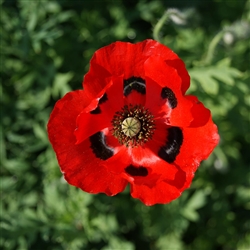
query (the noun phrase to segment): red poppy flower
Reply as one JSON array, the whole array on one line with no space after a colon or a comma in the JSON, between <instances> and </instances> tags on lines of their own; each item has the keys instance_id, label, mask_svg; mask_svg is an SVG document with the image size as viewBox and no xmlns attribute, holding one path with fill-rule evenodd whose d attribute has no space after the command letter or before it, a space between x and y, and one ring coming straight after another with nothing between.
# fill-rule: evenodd
<instances>
[{"instance_id":1,"label":"red poppy flower","mask_svg":"<svg viewBox=\"0 0 250 250\"><path fill-rule=\"evenodd\" d=\"M127 184L131 184L131 196L139 199L147 205L152 205L158 203L167 203L179 197L183 191L190 186L193 177L201 161L207 158L218 143L219 139L216 126L212 121L210 112L195 96L185 95L190 83L190 79L184 64L175 53L165 46L153 40L147 40L134 44L123 42L117 42L96 51L90 63L90 71L85 75L83 85L85 89L70 92L57 102L48 122L48 132L50 141L56 153L59 164L67 182L89 193L104 193L111 196L123 191Z\"/></svg>"}]
</instances>

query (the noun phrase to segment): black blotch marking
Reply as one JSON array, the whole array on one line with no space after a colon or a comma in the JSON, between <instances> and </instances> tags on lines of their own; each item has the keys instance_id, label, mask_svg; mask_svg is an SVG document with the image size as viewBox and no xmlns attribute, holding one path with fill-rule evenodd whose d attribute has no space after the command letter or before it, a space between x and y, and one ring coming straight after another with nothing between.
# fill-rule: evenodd
<instances>
[{"instance_id":1,"label":"black blotch marking","mask_svg":"<svg viewBox=\"0 0 250 250\"><path fill-rule=\"evenodd\" d=\"M139 77L134 77L134 76L126 80L124 80L124 95L127 96L133 91L131 90L135 90L140 93L144 95L145 93L146 95L146 85L145 80Z\"/></svg>"},{"instance_id":2,"label":"black blotch marking","mask_svg":"<svg viewBox=\"0 0 250 250\"><path fill-rule=\"evenodd\" d=\"M97 132L97 133L91 136L90 135L89 141L90 139L91 146L90 146L92 150L96 157L102 159L102 160L106 160L114 155L113 150L112 150L106 145L105 138L104 134L101 132Z\"/></svg>"},{"instance_id":3,"label":"black blotch marking","mask_svg":"<svg viewBox=\"0 0 250 250\"><path fill-rule=\"evenodd\" d=\"M100 104L101 104L107 101L108 100L106 92L99 100L98 106L93 110L89 112L92 114L100 114L101 113Z\"/></svg>"},{"instance_id":4,"label":"black blotch marking","mask_svg":"<svg viewBox=\"0 0 250 250\"><path fill-rule=\"evenodd\" d=\"M96 107L97 108L89 112L92 114L100 114L101 113L101 109L100 109L99 105Z\"/></svg>"},{"instance_id":5,"label":"black blotch marking","mask_svg":"<svg viewBox=\"0 0 250 250\"><path fill-rule=\"evenodd\" d=\"M174 93L170 88L166 87L164 87L161 92L161 97L164 99L168 99L169 106L173 109L177 107L177 99Z\"/></svg>"},{"instance_id":6,"label":"black blotch marking","mask_svg":"<svg viewBox=\"0 0 250 250\"><path fill-rule=\"evenodd\" d=\"M107 95L105 92L104 94L99 100L99 105L107 101L108 99Z\"/></svg>"},{"instance_id":7,"label":"black blotch marking","mask_svg":"<svg viewBox=\"0 0 250 250\"><path fill-rule=\"evenodd\" d=\"M166 162L170 163L174 162L177 156L180 152L180 149L183 142L183 135L182 130L178 127L172 127L168 129L168 133L166 145L161 147L158 153L159 157L166 161Z\"/></svg>"},{"instance_id":8,"label":"black blotch marking","mask_svg":"<svg viewBox=\"0 0 250 250\"><path fill-rule=\"evenodd\" d=\"M133 176L140 176L144 177L148 175L148 171L147 168L143 167L144 166L136 167L132 165L129 165L129 166L125 168L125 172L130 175Z\"/></svg>"}]
</instances>

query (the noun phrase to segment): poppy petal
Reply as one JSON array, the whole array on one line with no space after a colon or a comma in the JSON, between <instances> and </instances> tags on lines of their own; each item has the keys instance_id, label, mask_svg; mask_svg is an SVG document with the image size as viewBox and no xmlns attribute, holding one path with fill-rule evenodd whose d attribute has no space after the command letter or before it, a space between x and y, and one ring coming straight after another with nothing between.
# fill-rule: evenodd
<instances>
[{"instance_id":1,"label":"poppy petal","mask_svg":"<svg viewBox=\"0 0 250 250\"><path fill-rule=\"evenodd\" d=\"M166 99L161 98L161 93L163 88L161 86L151 79L147 77L146 76L147 87L146 98L145 107L149 109L151 113L155 115L155 117L159 117L163 118L163 116L166 120L166 123L169 123L169 118L171 114L172 110L172 109L168 104L168 100Z\"/></svg>"},{"instance_id":2,"label":"poppy petal","mask_svg":"<svg viewBox=\"0 0 250 250\"><path fill-rule=\"evenodd\" d=\"M97 157L93 150L93 146L90 139L85 140L82 144L75 145L76 139L74 135L75 126L76 126L75 122L78 115L89 103L89 101L83 90L70 92L57 102L51 114L48 124L48 133L50 141L56 153L61 170L64 174L67 181L71 184L81 188L85 191L95 193L103 192L109 195L114 195L121 191L125 188L127 181L109 171L102 165L105 161Z\"/></svg>"},{"instance_id":3,"label":"poppy petal","mask_svg":"<svg viewBox=\"0 0 250 250\"><path fill-rule=\"evenodd\" d=\"M144 105L145 103L146 95L146 84L145 80L139 77L130 77L129 79L125 79L124 82L124 104L128 105L130 104L137 105L139 104Z\"/></svg>"},{"instance_id":4,"label":"poppy petal","mask_svg":"<svg viewBox=\"0 0 250 250\"><path fill-rule=\"evenodd\" d=\"M57 153L57 149L60 148L63 139L66 138L64 143L69 144L75 144L76 140L74 135L74 131L76 126L76 118L80 112L86 108L90 103L90 101L86 95L85 91L81 90L76 90L78 91L73 91L66 94L63 98L56 102L56 104L50 116L47 128L48 128L48 135L54 149Z\"/></svg>"},{"instance_id":5,"label":"poppy petal","mask_svg":"<svg viewBox=\"0 0 250 250\"><path fill-rule=\"evenodd\" d=\"M166 125L163 121L159 120L156 120L156 127L152 140L147 143L147 147L158 157L159 157L169 164L171 164L175 161L176 157L182 152L180 150L183 143L183 133L181 128L179 127L175 127Z\"/></svg>"},{"instance_id":6,"label":"poppy petal","mask_svg":"<svg viewBox=\"0 0 250 250\"><path fill-rule=\"evenodd\" d=\"M147 86L149 90L146 99L146 106L150 107L154 110L159 109L161 114L162 110L171 108L171 114L168 121L170 125L175 126L187 126L187 124L190 124L193 119L192 113L190 111L193 105L193 103L183 95L181 88L182 86L182 80L179 76L176 69L166 64L163 60L161 56L151 56L145 63L145 71L147 82ZM170 108L165 107L158 108L161 106L162 102ZM150 95L151 91L154 91L155 95L154 96Z\"/></svg>"},{"instance_id":7,"label":"poppy petal","mask_svg":"<svg viewBox=\"0 0 250 250\"><path fill-rule=\"evenodd\" d=\"M112 75L113 76L124 75L124 80L128 79L132 77L144 77L144 72L143 65L146 60L152 55L161 55L161 57L167 64L176 69L183 82L182 87L182 92L185 93L189 86L190 82L189 76L185 68L184 64L175 53L165 46L161 44L156 41L149 39L142 42L135 44L120 42L116 42L110 45L104 47L96 51L91 60L89 72L84 76L83 86L90 97L95 96L98 92L105 87L105 83L103 79Z\"/></svg>"},{"instance_id":8,"label":"poppy petal","mask_svg":"<svg viewBox=\"0 0 250 250\"><path fill-rule=\"evenodd\" d=\"M187 181L185 172L180 169L176 168L174 165L170 165L154 155L151 151L146 148L139 148L134 148L127 151L123 151L122 156L125 161L129 161L129 158L132 158L132 163L128 165L123 169L119 167L120 171L124 171L123 175L126 180L130 182L131 188L131 193L132 197L141 199L146 205L152 205L156 203L167 203L181 195L181 190ZM127 152L131 157L126 157ZM110 169L110 166L107 167ZM161 189L164 187L164 190Z\"/></svg>"},{"instance_id":9,"label":"poppy petal","mask_svg":"<svg viewBox=\"0 0 250 250\"><path fill-rule=\"evenodd\" d=\"M213 122L210 115L209 119L205 125L198 127L190 127L183 129L183 142L179 152L181 152L176 158L175 163L179 166L186 172L191 172L191 176L197 169L201 161L207 159L219 141L219 137L217 127Z\"/></svg>"},{"instance_id":10,"label":"poppy petal","mask_svg":"<svg viewBox=\"0 0 250 250\"><path fill-rule=\"evenodd\" d=\"M81 112L78 116L76 120L76 126L75 135L77 139L77 144L80 143L90 136L104 129L112 126L111 121L115 113L121 109L123 105L123 93L122 95L123 86L122 85L123 81L122 77L112 77L109 84L105 86L105 87L94 100L94 104L92 103Z\"/></svg>"},{"instance_id":11,"label":"poppy petal","mask_svg":"<svg viewBox=\"0 0 250 250\"><path fill-rule=\"evenodd\" d=\"M99 95L99 93L103 91L109 83L109 81L107 81L107 78L111 77L110 73L103 67L98 64L94 63L96 62L91 62L89 71L84 77L83 83L82 84L87 96L91 99L92 98L96 98L97 95ZM98 74L96 73L97 71L98 73Z\"/></svg>"},{"instance_id":12,"label":"poppy petal","mask_svg":"<svg viewBox=\"0 0 250 250\"><path fill-rule=\"evenodd\" d=\"M98 158L96 156L93 152L91 143L88 139L78 145L75 145L68 149L67 156L63 162L61 162L59 157L59 161L62 171L64 172L65 178L70 184L78 187L89 193L98 193L103 192L110 196L112 196L124 190L127 183L127 181L119 175L115 174L108 170L105 166L105 161ZM116 165L120 163L120 159L115 158L113 161L109 161L109 164L113 164ZM109 159L113 159L112 155ZM98 147L99 151L101 149Z\"/></svg>"},{"instance_id":13,"label":"poppy petal","mask_svg":"<svg viewBox=\"0 0 250 250\"><path fill-rule=\"evenodd\" d=\"M181 195L181 192L175 187L163 181L157 181L153 187L151 187L142 184L140 185L131 184L131 195L133 198L137 198L141 200L145 205L150 206L159 203L159 204L163 204L168 203L177 198Z\"/></svg>"},{"instance_id":14,"label":"poppy petal","mask_svg":"<svg viewBox=\"0 0 250 250\"><path fill-rule=\"evenodd\" d=\"M166 60L165 59L165 63L170 66L176 69L178 74L181 78L182 80L182 84L181 89L183 94L185 94L190 85L190 77L186 69L185 65L183 61L179 59L169 60L170 59ZM162 57L164 56L162 55L161 55Z\"/></svg>"},{"instance_id":15,"label":"poppy petal","mask_svg":"<svg viewBox=\"0 0 250 250\"><path fill-rule=\"evenodd\" d=\"M156 155L148 148L145 148L139 147L137 148L131 148L128 150L128 154L129 154L132 161L132 165L135 166L139 166L147 168L149 170L150 168L150 173L152 175L157 174L159 179L166 179L173 180L178 170L174 165L169 164L161 159ZM148 182L145 179L144 183ZM150 175L148 176L150 179Z\"/></svg>"},{"instance_id":16,"label":"poppy petal","mask_svg":"<svg viewBox=\"0 0 250 250\"><path fill-rule=\"evenodd\" d=\"M209 109L205 108L205 106L200 102L196 96L192 96L190 95L185 97L190 100L193 104L192 109L191 107L191 111L193 118L193 119L190 125L188 126L193 127L197 127L205 125L207 123L211 116L211 113Z\"/></svg>"},{"instance_id":17,"label":"poppy petal","mask_svg":"<svg viewBox=\"0 0 250 250\"><path fill-rule=\"evenodd\" d=\"M125 42L116 42L97 50L91 60L91 64L97 64L101 66L107 70L111 75L119 75L124 74L124 78L126 79L134 76L144 77L144 69L143 65L146 59L152 55L162 55L163 59L168 61L179 59L179 57L171 50L165 46L156 41L148 39L144 41L133 44ZM176 63L172 63L178 65L178 68L182 69L183 65Z\"/></svg>"}]
</instances>

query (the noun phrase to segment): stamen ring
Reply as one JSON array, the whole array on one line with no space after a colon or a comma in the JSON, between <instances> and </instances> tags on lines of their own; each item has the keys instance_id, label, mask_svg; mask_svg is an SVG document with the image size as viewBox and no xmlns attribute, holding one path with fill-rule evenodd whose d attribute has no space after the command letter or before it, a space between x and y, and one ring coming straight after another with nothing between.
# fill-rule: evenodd
<instances>
[{"instance_id":1,"label":"stamen ring","mask_svg":"<svg viewBox=\"0 0 250 250\"><path fill-rule=\"evenodd\" d=\"M145 143L152 138L155 128L154 116L150 112L149 110L140 105L134 105L130 104L124 106L121 110L116 112L112 120L112 124L113 126L112 130L113 136L117 138L119 142L127 147L136 147Z\"/></svg>"}]
</instances>

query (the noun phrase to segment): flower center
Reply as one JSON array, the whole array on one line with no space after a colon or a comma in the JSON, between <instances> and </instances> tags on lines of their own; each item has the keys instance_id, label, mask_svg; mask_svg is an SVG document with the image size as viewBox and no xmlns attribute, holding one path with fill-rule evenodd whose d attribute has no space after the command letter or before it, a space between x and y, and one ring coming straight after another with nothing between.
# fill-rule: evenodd
<instances>
[{"instance_id":1,"label":"flower center","mask_svg":"<svg viewBox=\"0 0 250 250\"><path fill-rule=\"evenodd\" d=\"M155 128L154 117L149 111L149 110L140 105L125 105L121 111L116 112L113 118L112 122L113 128L112 130L113 134L118 140L120 144L123 144L128 147L129 146L134 147L140 145L142 145L152 138Z\"/></svg>"},{"instance_id":2,"label":"flower center","mask_svg":"<svg viewBox=\"0 0 250 250\"><path fill-rule=\"evenodd\" d=\"M139 132L141 128L141 124L139 120L137 118L133 117L129 117L127 118L123 121L121 127L122 125L122 130L125 135L131 137L136 136Z\"/></svg>"}]
</instances>

